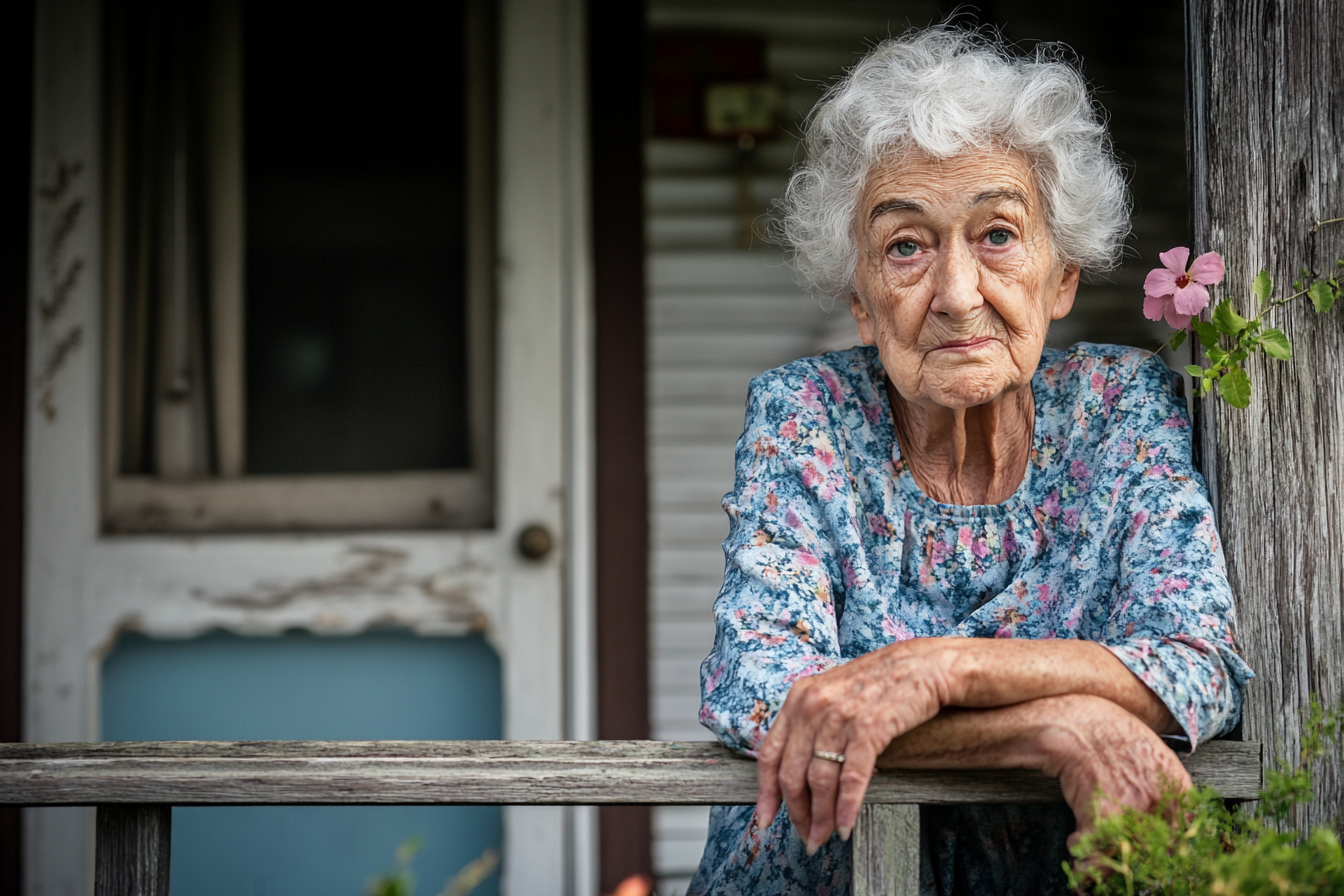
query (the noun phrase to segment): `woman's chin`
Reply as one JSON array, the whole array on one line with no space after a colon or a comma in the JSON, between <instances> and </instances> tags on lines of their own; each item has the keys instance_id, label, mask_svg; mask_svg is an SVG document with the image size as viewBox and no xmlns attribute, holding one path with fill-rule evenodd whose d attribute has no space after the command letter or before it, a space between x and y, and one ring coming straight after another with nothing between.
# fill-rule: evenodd
<instances>
[{"instance_id":1,"label":"woman's chin","mask_svg":"<svg viewBox=\"0 0 1344 896\"><path fill-rule=\"evenodd\" d=\"M987 390L941 392L930 395L930 400L937 405L953 410L962 410L990 403L1003 394L1003 390L992 391Z\"/></svg>"},{"instance_id":2,"label":"woman's chin","mask_svg":"<svg viewBox=\"0 0 1344 896\"><path fill-rule=\"evenodd\" d=\"M963 409L990 403L1010 389L1013 383L1013 377L1005 375L1001 371L977 365L956 365L953 369L938 371L932 376L926 376L923 391L927 399L941 406L952 409Z\"/></svg>"}]
</instances>

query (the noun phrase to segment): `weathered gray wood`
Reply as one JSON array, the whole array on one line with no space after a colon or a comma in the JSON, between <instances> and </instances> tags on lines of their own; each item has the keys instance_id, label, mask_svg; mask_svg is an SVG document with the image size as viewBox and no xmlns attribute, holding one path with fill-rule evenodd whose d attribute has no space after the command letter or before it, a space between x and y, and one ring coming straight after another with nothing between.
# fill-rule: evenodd
<instances>
[{"instance_id":1,"label":"weathered gray wood","mask_svg":"<svg viewBox=\"0 0 1344 896\"><path fill-rule=\"evenodd\" d=\"M171 846L171 807L166 805L105 805L98 807L96 833L95 896L168 896Z\"/></svg>"},{"instance_id":2,"label":"weathered gray wood","mask_svg":"<svg viewBox=\"0 0 1344 896\"><path fill-rule=\"evenodd\" d=\"M600 741L594 742L483 741L469 742L183 742L0 745L0 805L87 805L122 803L187 805L410 804L752 804L756 797L756 763L711 742ZM876 774L866 800L871 803L945 804L1059 801L1058 782L1034 771L901 771ZM1259 746L1216 741L1201 747L1186 763L1193 778L1239 800L1254 796L1260 785Z\"/></svg>"},{"instance_id":3,"label":"weathered gray wood","mask_svg":"<svg viewBox=\"0 0 1344 896\"><path fill-rule=\"evenodd\" d=\"M1314 692L1333 705L1344 698L1344 481L1339 471L1344 439L1344 308L1318 317L1305 301L1272 313L1271 324L1286 330L1296 355L1290 363L1260 360L1248 365L1254 388L1251 407L1241 411L1214 400L1199 407L1203 471L1211 486L1238 607L1243 654L1259 676L1249 689L1243 717L1245 737L1265 743L1267 759L1298 760L1300 711ZM1188 120L1194 253L1218 250L1227 258L1226 294L1246 298L1251 279L1262 267L1270 270L1281 296L1303 264L1324 275L1344 253L1344 224L1327 225L1312 234L1315 221L1344 215L1344 113L1344 3L1334 0L1187 0ZM1315 774L1315 797L1294 822L1325 825L1344 814L1344 781L1337 757Z\"/></svg>"},{"instance_id":4,"label":"weathered gray wood","mask_svg":"<svg viewBox=\"0 0 1344 896\"><path fill-rule=\"evenodd\" d=\"M919 809L917 805L864 803L852 839L852 880L854 896L919 896Z\"/></svg>"}]
</instances>

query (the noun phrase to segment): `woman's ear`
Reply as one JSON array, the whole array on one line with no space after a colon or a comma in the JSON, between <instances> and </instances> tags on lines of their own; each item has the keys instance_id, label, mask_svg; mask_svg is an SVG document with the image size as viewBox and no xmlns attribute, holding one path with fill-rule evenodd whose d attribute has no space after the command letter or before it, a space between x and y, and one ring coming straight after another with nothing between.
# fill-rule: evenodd
<instances>
[{"instance_id":1,"label":"woman's ear","mask_svg":"<svg viewBox=\"0 0 1344 896\"><path fill-rule=\"evenodd\" d=\"M1058 320L1064 318L1072 309L1080 279L1080 268L1074 264L1065 267L1050 313L1050 320Z\"/></svg>"},{"instance_id":2,"label":"woman's ear","mask_svg":"<svg viewBox=\"0 0 1344 896\"><path fill-rule=\"evenodd\" d=\"M858 331L863 344L868 345L875 345L875 340L873 330L873 324L867 310L863 305L856 292L851 292L850 299L850 311L857 325Z\"/></svg>"}]
</instances>

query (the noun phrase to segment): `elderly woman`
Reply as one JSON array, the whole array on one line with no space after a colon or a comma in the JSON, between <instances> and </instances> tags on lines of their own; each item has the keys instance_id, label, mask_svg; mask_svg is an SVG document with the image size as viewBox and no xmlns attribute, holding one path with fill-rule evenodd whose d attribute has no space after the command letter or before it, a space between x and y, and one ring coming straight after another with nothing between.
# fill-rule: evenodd
<instances>
[{"instance_id":1,"label":"elderly woman","mask_svg":"<svg viewBox=\"0 0 1344 896\"><path fill-rule=\"evenodd\" d=\"M1235 651L1231 597L1209 501L1191 458L1190 427L1174 374L1146 351L1085 343L1064 351L1043 348L1048 328L1072 307L1081 271L1112 267L1127 231L1127 191L1100 116L1078 71L1046 56L1019 58L987 37L938 27L881 43L827 94L806 123L806 160L793 175L780 216L800 276L819 294L848 302L864 346L788 364L753 380L736 457L736 485L723 503L731 522L714 648L702 666L703 721L726 745L759 758L759 804L714 809L706 852L690 892L758 895L848 892L848 841L873 768L1032 768L1060 778L1066 805L991 805L921 810L922 893L1035 894L1065 891L1061 866L1070 832L1089 826L1096 790L1107 795L1100 807L1156 808L1166 783L1189 786L1188 776L1158 735L1183 733L1194 745L1234 726L1250 671Z\"/></svg>"}]
</instances>

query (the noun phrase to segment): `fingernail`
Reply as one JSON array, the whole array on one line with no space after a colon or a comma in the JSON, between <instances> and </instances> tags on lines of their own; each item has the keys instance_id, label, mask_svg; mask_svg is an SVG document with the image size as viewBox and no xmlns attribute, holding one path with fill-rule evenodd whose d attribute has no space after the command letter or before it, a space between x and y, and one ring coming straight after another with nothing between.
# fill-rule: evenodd
<instances>
[{"instance_id":1,"label":"fingernail","mask_svg":"<svg viewBox=\"0 0 1344 896\"><path fill-rule=\"evenodd\" d=\"M838 833L842 842L848 842L851 835L852 829L848 826L842 825L838 827Z\"/></svg>"},{"instance_id":2,"label":"fingernail","mask_svg":"<svg viewBox=\"0 0 1344 896\"><path fill-rule=\"evenodd\" d=\"M819 850L820 844L816 843L809 839L806 845L806 856L811 857Z\"/></svg>"}]
</instances>

